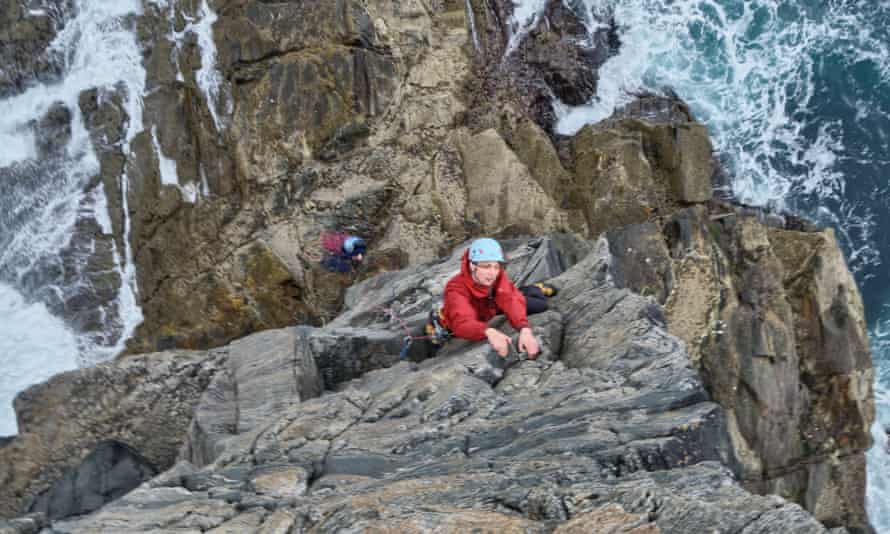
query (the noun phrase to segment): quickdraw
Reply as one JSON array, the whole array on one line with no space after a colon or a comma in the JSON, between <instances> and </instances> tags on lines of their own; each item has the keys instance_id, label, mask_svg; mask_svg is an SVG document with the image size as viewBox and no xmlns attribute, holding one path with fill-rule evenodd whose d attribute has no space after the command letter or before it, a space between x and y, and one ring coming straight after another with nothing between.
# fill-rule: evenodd
<instances>
[{"instance_id":1,"label":"quickdraw","mask_svg":"<svg viewBox=\"0 0 890 534\"><path fill-rule=\"evenodd\" d=\"M414 341L428 339L433 340L435 336L429 335L415 336L411 334L409 327L393 309L382 306L378 306L377 309L383 312L390 317L394 318L398 321L405 332L405 336L403 339L403 345L400 352L399 359L401 361L407 361L411 346Z\"/></svg>"},{"instance_id":2,"label":"quickdraw","mask_svg":"<svg viewBox=\"0 0 890 534\"><path fill-rule=\"evenodd\" d=\"M405 336L403 346L400 353L399 360L403 361L407 360L411 345L413 344L414 339L410 336Z\"/></svg>"}]
</instances>

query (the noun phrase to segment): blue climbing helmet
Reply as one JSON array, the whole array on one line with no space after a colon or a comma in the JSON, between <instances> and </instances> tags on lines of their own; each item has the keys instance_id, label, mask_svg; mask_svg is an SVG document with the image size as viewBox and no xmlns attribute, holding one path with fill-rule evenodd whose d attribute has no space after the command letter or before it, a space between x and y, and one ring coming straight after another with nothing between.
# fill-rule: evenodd
<instances>
[{"instance_id":1,"label":"blue climbing helmet","mask_svg":"<svg viewBox=\"0 0 890 534\"><path fill-rule=\"evenodd\" d=\"M469 261L473 263L486 262L505 262L501 246L496 240L489 238L481 238L473 241L470 246L469 251Z\"/></svg>"},{"instance_id":2,"label":"blue climbing helmet","mask_svg":"<svg viewBox=\"0 0 890 534\"><path fill-rule=\"evenodd\" d=\"M344 253L351 257L354 257L358 255L364 255L366 250L366 243L362 238L355 236L349 236L344 241L342 247Z\"/></svg>"}]
</instances>

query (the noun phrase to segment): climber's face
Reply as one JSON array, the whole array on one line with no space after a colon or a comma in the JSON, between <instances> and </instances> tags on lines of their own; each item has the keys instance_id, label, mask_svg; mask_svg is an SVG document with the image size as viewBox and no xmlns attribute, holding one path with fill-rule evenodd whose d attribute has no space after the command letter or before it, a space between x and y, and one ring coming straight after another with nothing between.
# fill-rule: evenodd
<instances>
[{"instance_id":1,"label":"climber's face","mask_svg":"<svg viewBox=\"0 0 890 534\"><path fill-rule=\"evenodd\" d=\"M480 263L471 264L472 275L475 282L487 287L491 287L497 278L501 268L501 264L498 262L478 262Z\"/></svg>"}]
</instances>

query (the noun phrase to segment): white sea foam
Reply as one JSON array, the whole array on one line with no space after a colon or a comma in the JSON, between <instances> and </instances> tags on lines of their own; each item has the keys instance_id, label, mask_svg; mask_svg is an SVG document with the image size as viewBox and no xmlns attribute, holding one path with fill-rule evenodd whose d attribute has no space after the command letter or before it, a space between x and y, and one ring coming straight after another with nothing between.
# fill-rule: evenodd
<instances>
[{"instance_id":1,"label":"white sea foam","mask_svg":"<svg viewBox=\"0 0 890 534\"><path fill-rule=\"evenodd\" d=\"M867 474L868 482L866 496L869 519L878 532L890 532L890 475L886 474L890 466L890 442L888 442L888 430L890 430L890 391L879 380L875 390L876 406L876 419L871 429L874 444L867 454Z\"/></svg>"},{"instance_id":2,"label":"white sea foam","mask_svg":"<svg viewBox=\"0 0 890 534\"><path fill-rule=\"evenodd\" d=\"M513 12L508 27L510 34L507 49L505 53L507 56L516 48L527 33L536 26L548 0L513 0Z\"/></svg>"},{"instance_id":3,"label":"white sea foam","mask_svg":"<svg viewBox=\"0 0 890 534\"><path fill-rule=\"evenodd\" d=\"M152 136L153 144L158 160L160 178L163 185L173 185L179 187L176 163L175 161L165 156L159 143L157 136L157 126L152 127Z\"/></svg>"},{"instance_id":4,"label":"white sea foam","mask_svg":"<svg viewBox=\"0 0 890 534\"><path fill-rule=\"evenodd\" d=\"M161 9L167 9L170 24L169 39L176 45L177 50L181 50L187 36L194 35L201 52L201 67L195 74L196 81L203 94L217 130L222 130L224 124L217 108L222 104L226 116L230 113L228 106L228 101L222 91L222 77L216 65L217 51L215 42L213 38L213 27L218 17L206 0L202 0L196 16L183 15L187 22L186 26L178 32L173 29L175 18L176 2L170 3L166 0L150 0ZM183 81L184 77L177 63L177 79Z\"/></svg>"},{"instance_id":5,"label":"white sea foam","mask_svg":"<svg viewBox=\"0 0 890 534\"><path fill-rule=\"evenodd\" d=\"M49 313L43 305L38 303L27 304L21 294L5 284L0 284L0 436L16 434L17 430L12 402L17 393L30 385L44 380L59 372L74 369L77 365L77 352L75 336L68 330L63 322Z\"/></svg>"}]
</instances>

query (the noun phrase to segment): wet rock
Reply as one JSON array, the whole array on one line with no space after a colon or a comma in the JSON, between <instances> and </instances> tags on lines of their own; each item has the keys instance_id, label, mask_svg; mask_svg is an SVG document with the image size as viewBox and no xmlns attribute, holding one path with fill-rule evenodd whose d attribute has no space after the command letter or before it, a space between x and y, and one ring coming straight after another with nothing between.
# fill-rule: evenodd
<instances>
[{"instance_id":1,"label":"wet rock","mask_svg":"<svg viewBox=\"0 0 890 534\"><path fill-rule=\"evenodd\" d=\"M108 215L111 221L113 235L118 250L126 250L124 239L124 201L121 180L125 162L122 145L129 116L124 108L123 98L120 89L112 90L104 88L84 90L80 95L78 103L94 149L100 161L100 178L108 206Z\"/></svg>"},{"instance_id":2,"label":"wet rock","mask_svg":"<svg viewBox=\"0 0 890 534\"><path fill-rule=\"evenodd\" d=\"M617 52L620 45L614 20L605 15L596 15L604 20L586 20L594 15L585 11L584 4L573 8L561 1L549 1L546 6L537 25L520 44L516 53L532 72L523 72L525 79L530 74L542 78L556 97L566 104L574 106L585 104L597 94L598 70L606 60ZM589 34L588 28L598 28L593 35Z\"/></svg>"},{"instance_id":3,"label":"wet rock","mask_svg":"<svg viewBox=\"0 0 890 534\"><path fill-rule=\"evenodd\" d=\"M37 10L30 10L20 1L6 1L0 4L0 69L0 99L22 92L30 83L51 81L61 73L61 59L46 49L74 9L70 0L58 1Z\"/></svg>"},{"instance_id":4,"label":"wet rock","mask_svg":"<svg viewBox=\"0 0 890 534\"><path fill-rule=\"evenodd\" d=\"M557 121L552 98L558 98L568 105L584 104L596 94L599 67L620 48L615 21L608 12L590 12L581 5L573 5L557 0L549 0L544 5L537 24L519 39L519 28L506 28L514 9L512 2L472 0L471 4L479 43L475 51L476 70L467 85L471 107L478 110L468 119L471 126L492 127L499 121L504 102L510 102L513 111L522 117L530 118L551 135ZM587 28L595 28L592 35Z\"/></svg>"},{"instance_id":5,"label":"wet rock","mask_svg":"<svg viewBox=\"0 0 890 534\"><path fill-rule=\"evenodd\" d=\"M113 236L98 222L105 219L105 213L96 212L97 205L101 208L101 189L93 182L84 185L84 191L77 204L64 208L78 211L69 230L70 235L54 254L45 254L16 260L20 269L16 283L26 295L44 303L51 312L67 319L69 326L98 347L113 347L124 333L117 309L117 298L121 282L120 274L117 268L117 251ZM48 188L64 183L68 187L69 177L62 161L50 159L26 170L16 187L21 187L33 197L37 197ZM23 211L31 216L39 216L39 205L32 205ZM20 215L13 223L23 221Z\"/></svg>"},{"instance_id":6,"label":"wet rock","mask_svg":"<svg viewBox=\"0 0 890 534\"><path fill-rule=\"evenodd\" d=\"M99 443L83 460L79 465L54 483L50 489L36 498L29 507L29 512L40 512L53 521L73 516L87 514L124 495L157 474L154 466L133 449L121 442L110 440Z\"/></svg>"},{"instance_id":7,"label":"wet rock","mask_svg":"<svg viewBox=\"0 0 890 534\"><path fill-rule=\"evenodd\" d=\"M46 113L34 126L34 131L38 152L41 158L45 158L59 155L65 148L71 136L71 112L63 102L55 102Z\"/></svg>"}]
</instances>

